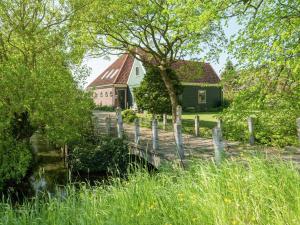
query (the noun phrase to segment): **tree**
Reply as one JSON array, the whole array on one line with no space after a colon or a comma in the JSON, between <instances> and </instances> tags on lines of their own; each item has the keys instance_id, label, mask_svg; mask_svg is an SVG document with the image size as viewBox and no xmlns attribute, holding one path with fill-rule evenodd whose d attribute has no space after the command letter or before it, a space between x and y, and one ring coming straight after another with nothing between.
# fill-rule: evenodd
<instances>
[{"instance_id":1,"label":"tree","mask_svg":"<svg viewBox=\"0 0 300 225\"><path fill-rule=\"evenodd\" d=\"M173 120L176 118L176 108L178 101L175 89L170 78L167 74L167 71L176 60L186 57L194 57L200 54L207 53L207 55L216 54L220 48L224 38L220 21L226 7L227 1L186 0L182 1L174 0L151 0L147 1L141 0L102 0L100 1L91 1L84 11L76 18L76 23L79 27L78 32L84 35L85 44L90 44L97 51L101 50L102 53L124 52L128 52L140 60L145 64L151 65L155 64L159 69L160 75L166 86L171 101ZM90 34L90 41L86 41L87 39L86 33Z\"/></svg>"},{"instance_id":2,"label":"tree","mask_svg":"<svg viewBox=\"0 0 300 225\"><path fill-rule=\"evenodd\" d=\"M245 4L235 5L233 11L237 14L238 20L243 28L235 39L232 40L231 49L241 68L239 77L240 91L235 97L231 106L223 115L223 119L228 122L224 126L226 130L224 134L232 137L242 133L245 136L240 121L244 121L249 115L256 116L256 137L258 141L264 144L283 146L297 143L295 120L299 116L300 108L300 57L299 33L300 29L300 6L299 1L280 1L266 0L254 1L248 0Z\"/></svg>"},{"instance_id":3,"label":"tree","mask_svg":"<svg viewBox=\"0 0 300 225\"><path fill-rule=\"evenodd\" d=\"M238 91L240 87L239 82L238 72L236 70L233 64L230 60L227 60L224 70L221 74L221 80L223 89L224 97L227 100L232 101L234 97L234 96Z\"/></svg>"},{"instance_id":4,"label":"tree","mask_svg":"<svg viewBox=\"0 0 300 225\"><path fill-rule=\"evenodd\" d=\"M159 73L160 73L159 69L154 67L148 67L145 76L139 87L134 89L134 94L137 105L139 109L146 110L153 114L158 114L171 113L172 110L171 103L166 87ZM182 87L174 71L169 69L168 68L167 73L171 80L176 91L176 96L179 96L182 92Z\"/></svg>"},{"instance_id":5,"label":"tree","mask_svg":"<svg viewBox=\"0 0 300 225\"><path fill-rule=\"evenodd\" d=\"M70 31L67 20L70 13L69 7L64 3L55 2L48 0L17 1L3 0L0 4L0 93L0 162L0 168L1 180L18 179L24 175L30 163L29 139L35 131L40 130L44 132L53 143L62 144L79 137L89 124L92 102L88 94L79 89L76 81L72 75L71 66L83 55L74 54L76 44L71 46L72 40L69 36ZM8 169L12 168L16 171L12 172Z\"/></svg>"}]
</instances>

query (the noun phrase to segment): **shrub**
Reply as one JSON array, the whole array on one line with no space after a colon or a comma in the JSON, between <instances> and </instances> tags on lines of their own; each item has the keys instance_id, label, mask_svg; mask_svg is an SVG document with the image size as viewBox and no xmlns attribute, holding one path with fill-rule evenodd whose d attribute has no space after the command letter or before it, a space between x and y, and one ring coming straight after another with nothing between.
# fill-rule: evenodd
<instances>
[{"instance_id":1,"label":"shrub","mask_svg":"<svg viewBox=\"0 0 300 225\"><path fill-rule=\"evenodd\" d=\"M5 140L0 140L0 191L6 183L10 181L17 183L25 176L31 164L32 158L32 154L30 148L29 143L23 142L18 142L12 139L8 138Z\"/></svg>"},{"instance_id":2,"label":"shrub","mask_svg":"<svg viewBox=\"0 0 300 225\"><path fill-rule=\"evenodd\" d=\"M254 117L254 125L255 141L260 144L274 146L283 147L287 145L297 145L298 141L297 139L296 122L296 117L300 115L296 104L293 105L292 102L284 101L284 107L271 109L251 110L243 110L241 107L234 103L228 109L224 110L222 116L224 133L225 138L247 142L249 137L248 127L247 122L247 118L250 116Z\"/></svg>"},{"instance_id":3,"label":"shrub","mask_svg":"<svg viewBox=\"0 0 300 225\"><path fill-rule=\"evenodd\" d=\"M71 163L73 166L74 170L84 172L101 172L105 171L125 173L128 166L129 160L129 151L127 143L122 139L105 136L98 137L94 136L95 137L90 137L79 144L75 144L73 147L71 159Z\"/></svg>"},{"instance_id":4,"label":"shrub","mask_svg":"<svg viewBox=\"0 0 300 225\"><path fill-rule=\"evenodd\" d=\"M122 113L123 121L127 123L135 122L133 121L137 118L138 118L136 114L136 112L131 109L126 109L128 110L124 110Z\"/></svg>"},{"instance_id":5,"label":"shrub","mask_svg":"<svg viewBox=\"0 0 300 225\"><path fill-rule=\"evenodd\" d=\"M192 112L192 113L196 112L196 108L194 107L187 107L183 109L185 113L186 112Z\"/></svg>"},{"instance_id":6,"label":"shrub","mask_svg":"<svg viewBox=\"0 0 300 225\"><path fill-rule=\"evenodd\" d=\"M239 77L240 90L235 94L229 107L223 111L222 116L224 130L223 134L227 138L247 141L249 136L247 125L247 117L251 116L255 117L254 128L256 142L261 144L280 147L288 145L295 145L299 143L297 139L296 122L296 118L299 117L300 107L300 85L299 78L295 75L300 73L293 70L295 77L285 61L285 66L279 65L272 68L266 65L262 67L244 70L240 72Z\"/></svg>"},{"instance_id":7,"label":"shrub","mask_svg":"<svg viewBox=\"0 0 300 225\"><path fill-rule=\"evenodd\" d=\"M116 109L112 106L102 105L98 105L93 109L97 110L110 112L114 112L115 110Z\"/></svg>"},{"instance_id":8,"label":"shrub","mask_svg":"<svg viewBox=\"0 0 300 225\"><path fill-rule=\"evenodd\" d=\"M200 127L199 134L200 132L200 137L205 138L211 138L212 136L212 129L205 127ZM194 135L195 133L194 127L192 126L188 127L183 127L183 132L186 133L191 134L189 135Z\"/></svg>"}]
</instances>

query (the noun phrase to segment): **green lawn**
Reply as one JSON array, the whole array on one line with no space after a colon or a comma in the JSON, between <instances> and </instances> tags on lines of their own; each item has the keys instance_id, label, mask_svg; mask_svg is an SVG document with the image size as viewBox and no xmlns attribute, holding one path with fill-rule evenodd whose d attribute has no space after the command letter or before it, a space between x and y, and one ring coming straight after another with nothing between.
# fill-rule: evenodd
<instances>
[{"instance_id":1,"label":"green lawn","mask_svg":"<svg viewBox=\"0 0 300 225\"><path fill-rule=\"evenodd\" d=\"M80 190L76 190L72 185L62 199L49 196L47 200L37 199L32 202L13 207L10 203L4 200L0 201L0 224L6 225L57 224L71 224L76 225L87 224L100 225L104 224L121 225L180 225L203 224L233 225L240 224L246 225L267 224L277 225L282 224L299 224L300 218L300 176L298 171L290 164L279 161L272 161L253 158L244 158L243 162L225 161L220 167L216 167L212 162L197 162L189 166L188 170L174 169L166 169L157 174L151 175L143 171L130 175L127 180L113 179L110 185L102 185L91 187L82 185Z\"/></svg>"},{"instance_id":2,"label":"green lawn","mask_svg":"<svg viewBox=\"0 0 300 225\"><path fill-rule=\"evenodd\" d=\"M211 137L211 129L216 126L217 117L219 113L217 112L201 112L199 113L183 113L182 118L182 122L183 132L189 134L194 134L194 120L196 115L199 115L200 119L200 136L205 137ZM142 126L151 128L150 127L151 119L151 115L149 114L145 116L144 114L139 114L138 116L143 119L142 120ZM167 130L170 131L174 128L172 128L171 120L171 116L168 116L168 121ZM162 118L159 118L159 128L162 129L163 127L162 122Z\"/></svg>"},{"instance_id":3,"label":"green lawn","mask_svg":"<svg viewBox=\"0 0 300 225\"><path fill-rule=\"evenodd\" d=\"M183 113L182 118L185 119L189 119L194 120L195 116L198 115L199 115L201 120L206 121L216 122L217 119L215 118L220 114L217 112L201 112L197 113Z\"/></svg>"}]
</instances>

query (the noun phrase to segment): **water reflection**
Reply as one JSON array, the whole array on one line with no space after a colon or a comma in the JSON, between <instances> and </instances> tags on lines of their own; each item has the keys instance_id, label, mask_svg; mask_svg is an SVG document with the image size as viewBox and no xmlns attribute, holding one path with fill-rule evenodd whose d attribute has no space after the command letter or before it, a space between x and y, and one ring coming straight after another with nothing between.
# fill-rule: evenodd
<instances>
[{"instance_id":1,"label":"water reflection","mask_svg":"<svg viewBox=\"0 0 300 225\"><path fill-rule=\"evenodd\" d=\"M42 134L37 132L32 136L31 141L33 149L36 154L36 164L34 168L33 172L29 179L29 182L34 193L34 195L38 195L39 193L43 193L48 192L52 195L57 192L58 187L62 187L68 183L68 171L64 164L61 152L48 142L46 138Z\"/></svg>"}]
</instances>

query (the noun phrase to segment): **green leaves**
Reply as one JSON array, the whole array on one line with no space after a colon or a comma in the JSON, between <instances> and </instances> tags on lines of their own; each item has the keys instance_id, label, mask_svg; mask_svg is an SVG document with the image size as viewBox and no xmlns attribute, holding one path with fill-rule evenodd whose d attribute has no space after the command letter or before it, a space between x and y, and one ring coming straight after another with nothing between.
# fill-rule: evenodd
<instances>
[{"instance_id":1,"label":"green leaves","mask_svg":"<svg viewBox=\"0 0 300 225\"><path fill-rule=\"evenodd\" d=\"M32 159L32 155L28 143L21 142L17 142L10 137L6 135L5 136L1 136L0 141L0 191L5 183L5 182L10 181L14 181L18 183L22 177L26 175L27 169L30 165Z\"/></svg>"},{"instance_id":2,"label":"green leaves","mask_svg":"<svg viewBox=\"0 0 300 225\"><path fill-rule=\"evenodd\" d=\"M80 89L78 85L81 75L76 75L76 82L72 75L71 65L73 60L82 57L82 53L75 56L76 46L68 32L72 33L66 19L70 17L68 5L61 1L54 3L50 0L14 1L5 0L0 2L0 22L1 26L0 35L0 135L0 159L7 160L10 156L15 160L8 160L8 169L16 168L16 174L11 174L10 170L0 170L11 179L19 179L25 174L29 166L28 150L21 144L28 142L33 132L39 129L45 132L51 142L58 144L63 144L79 137L88 128L93 104L89 94ZM70 48L71 43L75 45Z\"/></svg>"},{"instance_id":3,"label":"green leaves","mask_svg":"<svg viewBox=\"0 0 300 225\"><path fill-rule=\"evenodd\" d=\"M164 83L160 75L160 71L156 68L147 68L147 72L144 78L139 87L134 89L134 94L137 105L139 109L146 110L153 114L157 114L170 113L171 111L171 103L168 92ZM182 93L182 88L178 79L174 71L168 70L168 76L172 77L174 87L177 92L177 96Z\"/></svg>"},{"instance_id":4,"label":"green leaves","mask_svg":"<svg viewBox=\"0 0 300 225\"><path fill-rule=\"evenodd\" d=\"M81 21L80 25L81 33L90 33L90 39L85 42L92 40L92 45L98 52L131 51L131 49L141 48L152 55L159 62L162 60L169 62L187 56L194 56L203 52L203 44L212 46L212 43L218 38L223 35L219 21L225 10L224 6L219 3L222 1L194 1L190 0L180 1L175 0L161 1L139 1L141 0L127 1L120 0L108 1L95 1L89 2L87 8L76 15L77 21ZM220 48L221 41L221 37L218 42Z\"/></svg>"},{"instance_id":5,"label":"green leaves","mask_svg":"<svg viewBox=\"0 0 300 225\"><path fill-rule=\"evenodd\" d=\"M230 48L235 57L239 63L239 69L233 79L227 80L232 88L232 93L233 103L223 114L225 132L224 133L228 138L241 139L246 139L245 119L250 115L256 115L255 129L257 142L264 144L282 147L288 145L297 145L296 128L295 122L300 113L300 74L299 65L300 61L299 54L300 53L299 36L300 28L299 1L280 1L264 0L262 1L249 1L245 4L235 5L233 9L242 28L238 36L232 40ZM233 90L237 88L238 92Z\"/></svg>"}]
</instances>

